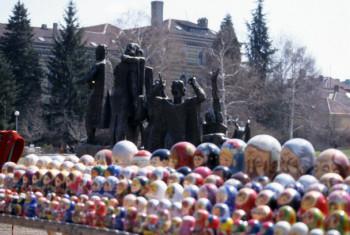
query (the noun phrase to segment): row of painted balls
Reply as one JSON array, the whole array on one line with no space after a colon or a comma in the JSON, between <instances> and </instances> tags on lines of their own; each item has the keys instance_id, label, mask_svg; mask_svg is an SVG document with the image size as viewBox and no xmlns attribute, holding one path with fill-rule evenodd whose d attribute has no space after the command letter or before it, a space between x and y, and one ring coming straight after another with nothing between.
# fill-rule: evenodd
<instances>
[{"instance_id":1,"label":"row of painted balls","mask_svg":"<svg viewBox=\"0 0 350 235\"><path fill-rule=\"evenodd\" d=\"M199 181L197 176L206 171L197 171L198 173L188 173L182 185L178 182L172 181L167 185L164 180L164 174L160 174L154 178L149 179L145 176L137 176L131 180L127 178L120 180L114 176L109 176L106 178L99 176L93 177L92 190L87 192L98 196L114 197L121 201L124 200L125 195L132 193L139 196L144 196L148 199L155 199L159 200L166 199L173 203L183 201L189 197L188 201L203 198L207 199L207 204L211 206L219 202L226 203L231 212L235 209L242 209L250 212L253 208L264 205L265 215L268 217L275 209L284 205L292 205L300 214L310 208L315 207L319 208L325 216L328 214L328 209L341 208L347 212L350 204L349 197L349 187L337 173L326 173L319 181L314 177L310 175L306 175L301 177L296 181L289 175L283 173L276 176L273 182L269 182L268 177L260 177L252 181L250 181L248 176L243 173L233 174L233 178L223 181L221 176L209 174L205 179L203 184ZM46 195L53 192L63 196L68 191L62 190L62 182L56 179L53 186L49 181L37 190L29 187L24 190L14 190L20 192L33 191L41 191ZM74 186L79 187L75 180L71 186L68 182L68 190L73 190ZM172 172L177 176L182 173L176 172ZM196 170L205 170L204 166L200 168ZM81 193L71 193L71 195L78 195ZM158 168L163 169L165 173L168 168ZM181 178L173 177L176 181ZM12 189L10 186L5 188ZM213 178L213 182L209 181ZM330 191L328 198L326 197Z\"/></svg>"},{"instance_id":2,"label":"row of painted balls","mask_svg":"<svg viewBox=\"0 0 350 235\"><path fill-rule=\"evenodd\" d=\"M116 164L123 167L134 165L142 168L150 166L159 167L159 166L170 167L177 169L186 165L192 169L201 166L206 166L212 169L219 165L228 167L232 173L243 171L252 178L259 176L265 175L271 178L278 172L288 173L296 179L305 174L312 174L319 178L324 174L330 172L338 173L344 178L348 177L350 163L346 155L341 151L334 149L328 149L322 152L318 158L315 158L315 151L311 143L304 139L297 138L287 141L282 147L274 137L267 135L258 135L250 139L248 143L238 139L229 139L223 143L220 149L214 144L210 143L203 143L196 147L187 142L180 142L174 145L170 150L164 149L159 149L151 153L146 150L139 150L132 142L125 140L116 143L112 150L104 149L100 151L93 157L89 155L84 155L80 158L74 155L68 155L64 156L60 155L44 156L39 157L32 154L20 159L19 164L28 167L36 167L40 169L54 169L70 171L78 170L84 173L90 173L93 166L98 165L107 165Z\"/></svg>"},{"instance_id":3,"label":"row of painted balls","mask_svg":"<svg viewBox=\"0 0 350 235\"><path fill-rule=\"evenodd\" d=\"M173 183L177 183L185 187L190 185L199 186L210 183L220 187L227 180L239 190L245 184L251 181L250 177L246 174L239 172L235 174L226 166L216 166L212 171L210 168L203 166L198 167L193 170L185 166L175 170L169 167L159 167L147 166L142 168L134 166L121 167L117 165L103 166L105 165L91 166L89 173L76 170L69 171L65 169L61 171L54 169L48 170L26 165L17 165L8 161L2 168L2 172L0 175L0 187L12 189L18 192L24 192L28 190L36 191L41 190L46 194L52 192L63 194L66 193L78 195L82 193L107 193L113 196L117 193L123 195L130 192L138 194L145 194L149 188L150 183L156 180L163 181L158 183L160 191ZM337 173L326 173L320 177L320 182L313 175L302 175L298 181L306 181L303 179L309 179L310 183L315 184L312 186L326 195L333 185L337 184L346 183L336 187L346 187L350 180L350 176L345 179ZM282 173L274 180L285 185L295 183L294 178L287 174ZM252 183L257 188L263 188L261 184L266 185L269 181L268 177L261 176L254 179ZM296 189L300 192L300 188L297 183ZM65 160L63 163L70 162Z\"/></svg>"},{"instance_id":4,"label":"row of painted balls","mask_svg":"<svg viewBox=\"0 0 350 235\"><path fill-rule=\"evenodd\" d=\"M120 177L120 175L104 177L99 175L83 175L78 172L72 172L67 175L67 172L57 172L55 178L52 171L48 171L37 183L31 181L28 172L23 175L17 173L20 171L15 171L13 181L10 181L12 174L6 174L4 188L19 192L34 191L41 191L45 195L54 192L60 195L67 193L71 195L78 195L83 193L101 196L106 196L111 198L115 197L121 201L125 195L132 193L139 196L144 196L150 199L168 199L172 202L181 202L185 197L202 198L207 198L213 206L217 202L216 198L224 198L223 202L227 204L232 210L238 206L248 211L253 208L258 201L262 205L267 205L274 211L277 206L281 206L287 204L291 205L297 210L303 205L302 198L305 197L305 192L315 191L319 192L312 194L314 198L313 203L319 201L324 202L328 193L334 191L345 192L341 203L347 202L343 207L346 208L349 203L347 195L349 191L348 178L344 181L342 177L335 173L328 173L322 176L319 182L314 176L308 175L301 176L296 182L290 175L282 173L276 176L273 182L270 183L268 177L259 177L251 181L247 175L243 173L236 173L230 178L230 172L226 167L218 166L212 171L206 167L198 167L192 172L190 168L184 167L176 171L170 168L155 168L153 172L149 172L141 171L137 172L135 177L128 173ZM247 201L246 206L238 200L244 196ZM335 197L334 204L331 200L330 203L337 205L336 203L339 197ZM227 190L227 185L233 186L232 190ZM326 202L317 206L319 209L322 204L325 207ZM119 174L120 170L113 173ZM101 168L100 166L96 166L93 168ZM322 210L326 215L326 209ZM226 187L222 187L223 183ZM86 182L89 182L88 187Z\"/></svg>"},{"instance_id":5,"label":"row of painted balls","mask_svg":"<svg viewBox=\"0 0 350 235\"><path fill-rule=\"evenodd\" d=\"M212 169L219 165L228 167L232 173L243 171L252 178L265 175L271 178L278 172L286 173L292 176L296 179L305 174L312 174L318 178L327 173L331 172L340 174L344 178L348 177L350 164L348 157L342 151L335 149L326 149L316 158L315 150L313 146L309 141L299 138L290 139L281 146L278 140L269 135L257 135L250 139L247 143L238 139L228 139L219 148L215 145L211 143L203 143L196 147L187 142L181 142L174 144L170 150L170 154L165 157L162 166L169 166L175 169L185 166L187 166L193 169L200 166L206 166ZM112 151L112 159L114 163L123 166L129 166L135 164L135 155L138 151L135 145L128 141L122 141L115 144ZM157 154L149 154L137 159L146 166L158 161ZM162 161L162 156L159 160Z\"/></svg>"},{"instance_id":6,"label":"row of painted balls","mask_svg":"<svg viewBox=\"0 0 350 235\"><path fill-rule=\"evenodd\" d=\"M121 206L116 199L101 198L97 196L89 197L85 195L68 197L68 195L61 197L54 194L45 197L40 193L27 193L18 194L8 190L0 190L0 213L4 213L21 216L51 220L61 222L81 224L138 233L151 234L158 232L162 234L215 234L257 234L265 235L280 234L296 234L300 235L313 234L324 234L324 231L329 230L327 234L346 234L350 232L349 225L350 221L346 212L339 210L335 210L326 217L322 213L319 209L314 207L307 210L302 217L301 222L297 222L293 208L289 206L284 206L279 209L275 218L269 217L262 220L262 215L266 206L261 206L263 210L253 209L251 217L247 217L244 210L240 209L234 210L231 218L228 206L223 203L216 203L210 210L204 202L197 200L195 210L191 208L185 200L181 209L177 208L176 203L170 204L163 200L159 201L154 199L148 201L142 197L137 197L131 194L126 196Z\"/></svg>"}]
</instances>

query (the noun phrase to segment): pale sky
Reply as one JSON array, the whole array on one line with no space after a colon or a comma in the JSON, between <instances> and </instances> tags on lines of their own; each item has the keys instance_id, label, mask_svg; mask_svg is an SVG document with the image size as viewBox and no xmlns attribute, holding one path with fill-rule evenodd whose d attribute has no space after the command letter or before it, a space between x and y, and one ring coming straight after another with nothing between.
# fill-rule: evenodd
<instances>
[{"instance_id":1,"label":"pale sky","mask_svg":"<svg viewBox=\"0 0 350 235\"><path fill-rule=\"evenodd\" d=\"M274 42L278 42L282 36L290 38L299 45L307 47L309 53L315 58L318 67L323 75L343 79L350 79L350 0L265 0L265 11L270 35ZM214 30L218 30L221 21L226 14L231 14L237 35L241 42L246 41L246 22L251 20L251 12L255 7L255 0L164 0L164 19L173 18L196 22L199 17L207 17L209 21L209 27ZM78 10L78 17L82 26L87 26L104 23L113 23L127 12L143 12L150 14L150 0L75 0ZM28 9L33 27L46 24L51 28L53 22L63 23L63 13L69 0L21 0ZM0 0L0 23L6 23L14 5L19 0Z\"/></svg>"}]
</instances>

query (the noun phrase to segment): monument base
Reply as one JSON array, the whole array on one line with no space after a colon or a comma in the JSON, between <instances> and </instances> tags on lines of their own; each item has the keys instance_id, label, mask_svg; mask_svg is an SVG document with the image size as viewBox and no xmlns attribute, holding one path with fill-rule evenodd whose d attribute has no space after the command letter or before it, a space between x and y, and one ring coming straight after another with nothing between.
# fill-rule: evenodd
<instances>
[{"instance_id":1,"label":"monument base","mask_svg":"<svg viewBox=\"0 0 350 235\"><path fill-rule=\"evenodd\" d=\"M207 134L203 135L203 142L208 142L213 143L217 145L219 148L227 139L227 138L224 133L210 133L212 134Z\"/></svg>"},{"instance_id":2,"label":"monument base","mask_svg":"<svg viewBox=\"0 0 350 235\"><path fill-rule=\"evenodd\" d=\"M83 155L88 154L92 156L93 156L99 151L103 149L112 149L113 146L100 145L96 145L84 143L80 144L79 144L75 147L75 151L74 151L77 156L80 157Z\"/></svg>"}]
</instances>

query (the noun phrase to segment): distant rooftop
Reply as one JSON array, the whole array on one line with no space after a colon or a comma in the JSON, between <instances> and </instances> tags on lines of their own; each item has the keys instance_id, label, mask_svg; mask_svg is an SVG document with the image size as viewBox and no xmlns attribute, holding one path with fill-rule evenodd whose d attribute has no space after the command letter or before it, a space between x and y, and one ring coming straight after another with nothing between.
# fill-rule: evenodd
<instances>
[{"instance_id":1,"label":"distant rooftop","mask_svg":"<svg viewBox=\"0 0 350 235\"><path fill-rule=\"evenodd\" d=\"M193 22L182 20L172 19L168 19L170 20L166 20L165 23L168 24L168 28L173 31L179 33L186 33L190 34L194 36L196 35L201 36L205 35L205 36L210 38L214 38L216 34L215 32L211 30L206 27L202 27L201 25L193 23Z\"/></svg>"},{"instance_id":2,"label":"distant rooftop","mask_svg":"<svg viewBox=\"0 0 350 235\"><path fill-rule=\"evenodd\" d=\"M121 29L113 25L109 24L101 24L99 25L91 26L87 27L83 27L84 35L83 39L86 40L88 47L95 47L99 44L106 44L109 49L116 50L117 48L116 40L121 32ZM34 43L53 44L54 40L54 28L49 28L44 25L41 27L32 27L33 31L33 37ZM6 24L0 23L0 36L2 36L6 30Z\"/></svg>"}]
</instances>

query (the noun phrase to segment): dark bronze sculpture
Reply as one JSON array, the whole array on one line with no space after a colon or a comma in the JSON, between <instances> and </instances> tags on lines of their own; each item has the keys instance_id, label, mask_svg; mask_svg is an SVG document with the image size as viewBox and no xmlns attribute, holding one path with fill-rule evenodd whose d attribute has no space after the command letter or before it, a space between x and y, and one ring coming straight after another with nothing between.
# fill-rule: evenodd
<instances>
[{"instance_id":1,"label":"dark bronze sculpture","mask_svg":"<svg viewBox=\"0 0 350 235\"><path fill-rule=\"evenodd\" d=\"M202 137L202 131L200 116L200 109L201 103L207 98L204 91L194 77L188 79L188 83L193 89L196 96L184 99L186 90L184 82L181 80L176 80L172 82L171 91L173 96L173 100L170 100L164 93L165 84L161 78L153 84L152 92L150 94L147 99L147 111L149 119L149 124L146 130L146 142L145 147L151 151L152 151L158 148L169 148L176 143L182 141L187 141L197 145L201 143Z\"/></svg>"},{"instance_id":2,"label":"dark bronze sculpture","mask_svg":"<svg viewBox=\"0 0 350 235\"><path fill-rule=\"evenodd\" d=\"M219 73L219 69L214 72L213 72L211 77L212 95L212 100L213 110L210 110L206 112L205 117L205 122L203 125L203 134L222 133L226 133L227 129L227 127L224 123L223 115L222 114L221 110L220 99L218 93L217 80Z\"/></svg>"},{"instance_id":3,"label":"dark bronze sculpture","mask_svg":"<svg viewBox=\"0 0 350 235\"><path fill-rule=\"evenodd\" d=\"M92 90L93 90L90 96L87 112L86 119L86 129L88 138L87 142L91 144L95 143L95 133L97 128L104 129L110 127L111 101L111 95L113 84L113 68L111 62L106 58L107 54L107 49L105 45L99 45L96 49L96 62L88 74L84 79L78 82L87 82Z\"/></svg>"},{"instance_id":4,"label":"dark bronze sculpture","mask_svg":"<svg viewBox=\"0 0 350 235\"><path fill-rule=\"evenodd\" d=\"M110 128L113 138L112 145L118 141L126 139L138 145L141 133L141 144L151 151L165 147L170 149L173 144L182 141L188 141L198 146L202 141L202 123L200 115L200 111L201 103L205 101L206 96L204 91L194 77L187 79L173 81L171 89L173 100L169 99L165 94L165 83L159 75L159 80L153 82L153 70L145 65L145 59L143 56L143 52L138 44L130 43L121 57L121 62L114 68L114 74L110 63L105 57L107 49L103 46L99 46L96 50L96 58L97 62L89 74L83 81L87 81L94 89L89 105L89 111L87 116L86 127L88 135L88 143L94 143L96 128ZM195 97L185 98L185 85L184 80L193 88ZM144 125L146 119L148 126Z\"/></svg>"},{"instance_id":5,"label":"dark bronze sculpture","mask_svg":"<svg viewBox=\"0 0 350 235\"><path fill-rule=\"evenodd\" d=\"M185 140L192 143L192 144L197 145L201 143L202 131L200 116L200 109L201 103L205 101L206 96L204 91L194 77L188 79L188 84L193 88L195 95L194 97L183 99L185 96L185 86L184 82L180 80L176 80L172 82L171 90L173 97L173 101L166 99L162 99L162 108L163 113L166 117L164 119L166 130L165 140L164 143L166 148L171 148L172 145L178 142Z\"/></svg>"},{"instance_id":6,"label":"dark bronze sculpture","mask_svg":"<svg viewBox=\"0 0 350 235\"><path fill-rule=\"evenodd\" d=\"M140 115L140 111L143 105L142 99L144 91L143 87L149 85L149 80L152 81L152 73L150 68L145 67L145 59L143 56L143 52L139 45L135 43L129 43L125 51L121 58L121 62L117 65L114 71L115 81L112 100L113 108L112 113L114 142L116 142L124 139L128 139L136 144L138 140L142 122ZM149 77L145 79L145 75ZM144 83L147 79L147 84Z\"/></svg>"},{"instance_id":7,"label":"dark bronze sculpture","mask_svg":"<svg viewBox=\"0 0 350 235\"><path fill-rule=\"evenodd\" d=\"M235 128L234 132L232 137L237 139L241 139L245 141L246 142L248 142L251 136L250 124L250 120L247 120L245 126L241 125L240 124L237 118L234 122Z\"/></svg>"},{"instance_id":8,"label":"dark bronze sculpture","mask_svg":"<svg viewBox=\"0 0 350 235\"><path fill-rule=\"evenodd\" d=\"M213 71L211 76L212 96L212 110L207 111L205 115L205 121L203 124L203 142L209 142L214 143L220 147L226 139L225 134L226 136L227 127L224 123L223 115L221 111L220 99L218 93L217 80L219 73L219 68L214 73Z\"/></svg>"},{"instance_id":9,"label":"dark bronze sculpture","mask_svg":"<svg viewBox=\"0 0 350 235\"><path fill-rule=\"evenodd\" d=\"M145 134L144 143L145 148L151 151L162 148L165 146L164 142L164 138L166 133L165 124L165 119L162 110L162 104L164 100L169 100L166 95L164 89L165 91L165 83L159 74L159 79L154 82L151 88L146 97L147 97L145 104L145 115L146 115L145 119L147 120L148 124L145 130Z\"/></svg>"},{"instance_id":10,"label":"dark bronze sculpture","mask_svg":"<svg viewBox=\"0 0 350 235\"><path fill-rule=\"evenodd\" d=\"M195 94L195 97L193 97L185 99L186 111L187 118L186 123L186 140L195 145L196 146L202 143L202 134L203 136L202 129L202 123L203 121L200 116L201 110L201 103L205 102L206 96L206 95L204 91L197 81L195 77L193 77L188 79L188 83L192 88Z\"/></svg>"}]
</instances>

